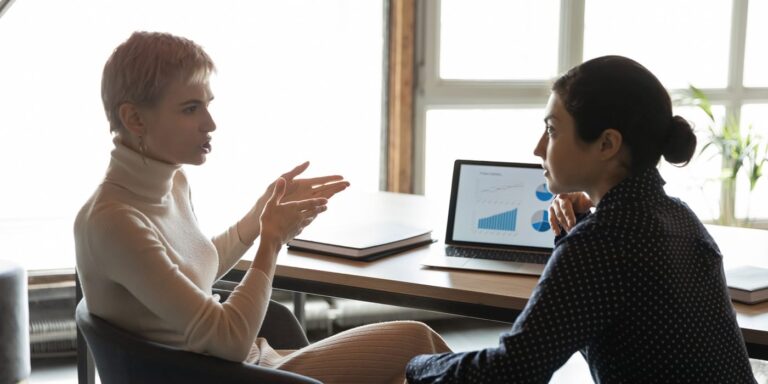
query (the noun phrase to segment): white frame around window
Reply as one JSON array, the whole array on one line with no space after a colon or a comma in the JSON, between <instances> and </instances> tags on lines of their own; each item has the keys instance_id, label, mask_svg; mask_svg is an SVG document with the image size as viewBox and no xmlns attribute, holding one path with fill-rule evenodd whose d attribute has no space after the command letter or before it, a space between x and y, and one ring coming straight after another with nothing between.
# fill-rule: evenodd
<instances>
[{"instance_id":1,"label":"white frame around window","mask_svg":"<svg viewBox=\"0 0 768 384\"><path fill-rule=\"evenodd\" d=\"M440 0L417 1L416 90L414 125L414 156L413 169L415 193L423 194L425 189L426 114L428 109L439 108L468 108L479 109L543 107L550 92L551 80L546 78L539 81L502 81L448 80L440 78L439 58L440 36ZM744 103L768 103L768 87L744 87L743 83L745 48L749 0L733 0L732 6L728 82L726 88L704 89L713 103L725 105L727 113L738 115ZM562 73L583 61L585 0L561 0L560 7L558 61L558 73ZM672 93L680 91L671 88Z\"/></svg>"}]
</instances>

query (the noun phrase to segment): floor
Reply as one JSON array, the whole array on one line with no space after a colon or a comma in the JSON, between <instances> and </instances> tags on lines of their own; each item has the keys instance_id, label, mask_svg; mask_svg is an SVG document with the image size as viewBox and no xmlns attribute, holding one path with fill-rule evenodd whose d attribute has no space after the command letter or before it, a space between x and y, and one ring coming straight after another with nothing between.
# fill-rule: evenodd
<instances>
[{"instance_id":1,"label":"floor","mask_svg":"<svg viewBox=\"0 0 768 384\"><path fill-rule=\"evenodd\" d=\"M500 333L508 329L508 325L492 322L471 319L431 321L431 326L444 337L451 348L456 351L466 351L496 345ZM69 384L77 382L76 362L74 357L67 357L54 359L36 360L32 361L32 374L29 381L30 384ZM582 357L576 353L553 377L551 383L567 383L571 384L592 383L588 368Z\"/></svg>"}]
</instances>

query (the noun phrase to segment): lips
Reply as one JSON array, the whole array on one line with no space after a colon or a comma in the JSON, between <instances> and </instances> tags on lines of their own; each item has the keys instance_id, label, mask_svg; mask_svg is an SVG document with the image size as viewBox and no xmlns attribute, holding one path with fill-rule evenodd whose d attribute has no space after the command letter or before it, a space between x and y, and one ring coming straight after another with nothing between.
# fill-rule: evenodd
<instances>
[{"instance_id":1,"label":"lips","mask_svg":"<svg viewBox=\"0 0 768 384\"><path fill-rule=\"evenodd\" d=\"M211 152L212 148L212 147L209 140L208 142L204 143L201 147L206 154Z\"/></svg>"}]
</instances>

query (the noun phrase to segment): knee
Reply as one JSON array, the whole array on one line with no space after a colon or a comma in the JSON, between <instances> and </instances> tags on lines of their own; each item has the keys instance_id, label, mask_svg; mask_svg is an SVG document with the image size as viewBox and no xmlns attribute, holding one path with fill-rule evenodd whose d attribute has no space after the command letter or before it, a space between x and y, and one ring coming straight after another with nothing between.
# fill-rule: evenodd
<instances>
[{"instance_id":1,"label":"knee","mask_svg":"<svg viewBox=\"0 0 768 384\"><path fill-rule=\"evenodd\" d=\"M424 350L419 353L436 353L450 351L447 345L440 335L427 325L421 322L415 321L403 321L401 325L403 329L403 333L407 334L416 344L421 346Z\"/></svg>"}]
</instances>

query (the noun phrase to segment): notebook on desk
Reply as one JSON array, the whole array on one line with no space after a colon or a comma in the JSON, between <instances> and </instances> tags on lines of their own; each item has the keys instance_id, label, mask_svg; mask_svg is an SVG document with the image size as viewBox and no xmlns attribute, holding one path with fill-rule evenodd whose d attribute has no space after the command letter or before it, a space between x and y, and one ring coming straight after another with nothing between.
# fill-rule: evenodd
<instances>
[{"instance_id":1,"label":"notebook on desk","mask_svg":"<svg viewBox=\"0 0 768 384\"><path fill-rule=\"evenodd\" d=\"M422 261L423 266L536 275L540 275L551 254L554 238L549 222L548 208L554 196L548 190L541 165L531 164L462 160L456 160L454 166L444 249L440 247L432 247L438 250Z\"/></svg>"}]
</instances>

